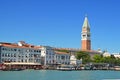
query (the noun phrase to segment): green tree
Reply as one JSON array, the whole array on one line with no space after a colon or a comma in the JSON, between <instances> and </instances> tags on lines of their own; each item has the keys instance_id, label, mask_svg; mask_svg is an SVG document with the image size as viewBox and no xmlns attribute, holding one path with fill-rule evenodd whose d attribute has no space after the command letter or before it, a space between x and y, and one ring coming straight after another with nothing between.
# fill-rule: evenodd
<instances>
[{"instance_id":1,"label":"green tree","mask_svg":"<svg viewBox=\"0 0 120 80\"><path fill-rule=\"evenodd\" d=\"M112 65L116 65L117 64L116 61L116 57L115 59L114 55L110 55L112 56L104 57L103 56L103 61L104 63L108 63Z\"/></svg>"},{"instance_id":2,"label":"green tree","mask_svg":"<svg viewBox=\"0 0 120 80\"><path fill-rule=\"evenodd\" d=\"M95 54L93 58L93 61L96 63L101 63L103 60L102 56L98 54Z\"/></svg>"},{"instance_id":3,"label":"green tree","mask_svg":"<svg viewBox=\"0 0 120 80\"><path fill-rule=\"evenodd\" d=\"M94 54L93 61L93 62L98 63L109 63L109 64L114 66L115 65L120 65L120 58L115 58L114 55L108 56L109 57L104 57L98 54L96 54L95 56Z\"/></svg>"},{"instance_id":4,"label":"green tree","mask_svg":"<svg viewBox=\"0 0 120 80\"><path fill-rule=\"evenodd\" d=\"M82 51L80 51L76 53L76 58L80 60L81 58L82 60L83 65L84 64L90 62L91 61L89 53Z\"/></svg>"}]
</instances>

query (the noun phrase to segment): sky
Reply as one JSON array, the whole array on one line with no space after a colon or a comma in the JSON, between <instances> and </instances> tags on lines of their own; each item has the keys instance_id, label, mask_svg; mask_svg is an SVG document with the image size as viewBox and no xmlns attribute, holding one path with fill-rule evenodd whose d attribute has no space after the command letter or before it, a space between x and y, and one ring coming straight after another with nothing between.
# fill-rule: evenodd
<instances>
[{"instance_id":1,"label":"sky","mask_svg":"<svg viewBox=\"0 0 120 80\"><path fill-rule=\"evenodd\" d=\"M65 48L81 48L81 31L84 19L86 14L87 14L91 30L91 39L92 49L96 51L99 47L102 50L106 50L111 53L115 52L120 52L120 4L120 0L0 0L0 42L5 42L16 43L21 40L31 44L38 45L43 45L56 47Z\"/></svg>"}]
</instances>

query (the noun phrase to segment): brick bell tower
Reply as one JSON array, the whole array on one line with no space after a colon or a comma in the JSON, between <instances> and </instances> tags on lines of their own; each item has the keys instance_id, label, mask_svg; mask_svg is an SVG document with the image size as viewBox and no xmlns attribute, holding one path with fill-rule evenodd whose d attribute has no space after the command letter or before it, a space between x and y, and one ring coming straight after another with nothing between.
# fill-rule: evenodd
<instances>
[{"instance_id":1,"label":"brick bell tower","mask_svg":"<svg viewBox=\"0 0 120 80\"><path fill-rule=\"evenodd\" d=\"M91 50L91 45L90 32L90 27L87 16L85 16L85 18L82 28L81 38L82 36L81 41L82 41L82 45L81 49L84 50Z\"/></svg>"}]
</instances>

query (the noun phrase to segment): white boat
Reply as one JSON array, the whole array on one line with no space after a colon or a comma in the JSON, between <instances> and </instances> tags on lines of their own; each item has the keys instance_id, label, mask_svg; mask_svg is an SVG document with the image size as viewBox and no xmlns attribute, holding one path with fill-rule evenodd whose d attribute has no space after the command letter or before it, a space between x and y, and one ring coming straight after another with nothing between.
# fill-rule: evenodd
<instances>
[{"instance_id":1,"label":"white boat","mask_svg":"<svg viewBox=\"0 0 120 80\"><path fill-rule=\"evenodd\" d=\"M120 66L114 66L114 70L119 71L120 71Z\"/></svg>"},{"instance_id":2,"label":"white boat","mask_svg":"<svg viewBox=\"0 0 120 80\"><path fill-rule=\"evenodd\" d=\"M73 69L71 68L74 68L68 65L63 65L65 66L61 66L57 67L57 70L66 71L72 71Z\"/></svg>"}]
</instances>

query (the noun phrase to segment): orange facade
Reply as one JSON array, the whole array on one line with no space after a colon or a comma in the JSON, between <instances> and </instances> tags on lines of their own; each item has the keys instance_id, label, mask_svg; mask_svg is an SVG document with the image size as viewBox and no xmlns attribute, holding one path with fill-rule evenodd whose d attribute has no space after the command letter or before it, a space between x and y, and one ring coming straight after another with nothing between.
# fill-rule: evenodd
<instances>
[{"instance_id":1,"label":"orange facade","mask_svg":"<svg viewBox=\"0 0 120 80\"><path fill-rule=\"evenodd\" d=\"M82 40L82 50L91 50L91 41L89 40Z\"/></svg>"}]
</instances>

